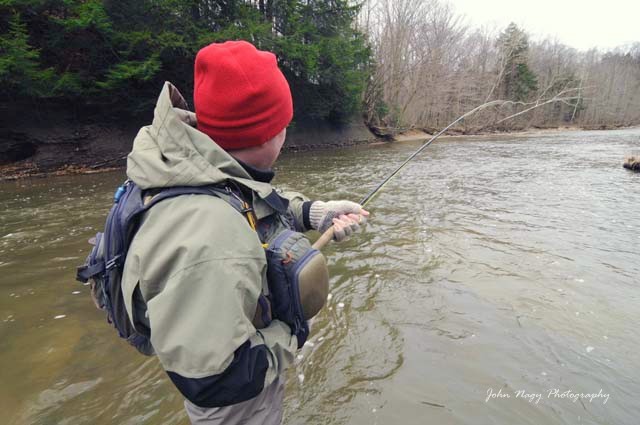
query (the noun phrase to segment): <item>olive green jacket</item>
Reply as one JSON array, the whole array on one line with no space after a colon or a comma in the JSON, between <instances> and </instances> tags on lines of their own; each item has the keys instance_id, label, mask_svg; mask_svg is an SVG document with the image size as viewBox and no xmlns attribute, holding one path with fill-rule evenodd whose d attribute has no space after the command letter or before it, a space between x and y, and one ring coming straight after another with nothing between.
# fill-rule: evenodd
<instances>
[{"instance_id":1,"label":"olive green jacket","mask_svg":"<svg viewBox=\"0 0 640 425\"><path fill-rule=\"evenodd\" d=\"M252 323L259 295L266 286L266 258L260 240L243 215L220 198L206 195L183 195L160 202L146 213L132 242L126 259L122 283L125 300L132 324L149 328L153 346L164 369L183 378L194 379L223 375L234 359L234 353L249 340L250 347L264 346L269 364L262 385L267 386L292 363L297 341L286 324L275 319L268 327L257 330ZM132 151L128 157L127 176L143 189L179 186L197 186L232 181L254 192L252 204L258 220L276 211L264 200L275 191L271 184L255 181L236 160L195 127L195 114L188 111L186 103L176 88L166 82L157 103L152 124L141 129L135 139ZM289 200L289 208L298 222L302 223L302 203L306 200L301 194L280 194Z\"/></svg>"}]
</instances>

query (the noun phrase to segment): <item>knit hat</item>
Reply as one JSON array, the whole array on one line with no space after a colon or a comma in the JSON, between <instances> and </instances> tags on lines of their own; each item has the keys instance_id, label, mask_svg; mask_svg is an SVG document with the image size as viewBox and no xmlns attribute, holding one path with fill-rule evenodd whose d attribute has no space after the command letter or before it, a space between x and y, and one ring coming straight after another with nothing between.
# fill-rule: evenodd
<instances>
[{"instance_id":1,"label":"knit hat","mask_svg":"<svg viewBox=\"0 0 640 425\"><path fill-rule=\"evenodd\" d=\"M275 55L269 52L257 50L253 45L245 41L226 41L228 42L210 44L199 51L195 60L194 83L194 99L198 129L208 135L225 150L231 150L261 145L274 137L289 124L293 116L293 108L290 88L284 76L278 67Z\"/></svg>"}]
</instances>

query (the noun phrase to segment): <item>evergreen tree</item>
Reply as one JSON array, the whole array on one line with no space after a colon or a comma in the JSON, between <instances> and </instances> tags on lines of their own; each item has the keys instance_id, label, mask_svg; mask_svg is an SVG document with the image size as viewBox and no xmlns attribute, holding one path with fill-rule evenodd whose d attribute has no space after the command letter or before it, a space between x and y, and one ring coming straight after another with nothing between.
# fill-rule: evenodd
<instances>
[{"instance_id":1,"label":"evergreen tree","mask_svg":"<svg viewBox=\"0 0 640 425\"><path fill-rule=\"evenodd\" d=\"M498 45L500 52L503 69L503 76L500 88L502 97L505 99L517 101L525 101L529 98L531 94L537 90L537 78L527 64L529 47L527 34L512 22L500 35L498 39Z\"/></svg>"},{"instance_id":2,"label":"evergreen tree","mask_svg":"<svg viewBox=\"0 0 640 425\"><path fill-rule=\"evenodd\" d=\"M0 35L0 79L2 83L0 90L7 95L20 95L36 97L44 97L48 95L47 84L52 77L51 70L40 70L40 52L29 44L26 26L22 21L20 15L16 13L9 18L7 33Z\"/></svg>"},{"instance_id":3,"label":"evergreen tree","mask_svg":"<svg viewBox=\"0 0 640 425\"><path fill-rule=\"evenodd\" d=\"M358 10L344 0L1 0L0 5L0 27L9 29L0 33L0 82L8 94L100 105L118 105L108 110L127 112L149 110L156 98L158 90L165 80L173 81L188 97L192 90L193 63L196 52L208 43L242 39L252 42L259 48L274 51L293 91L296 118L326 119L336 123L344 122L359 110L370 54L362 35L351 28Z\"/></svg>"}]
</instances>

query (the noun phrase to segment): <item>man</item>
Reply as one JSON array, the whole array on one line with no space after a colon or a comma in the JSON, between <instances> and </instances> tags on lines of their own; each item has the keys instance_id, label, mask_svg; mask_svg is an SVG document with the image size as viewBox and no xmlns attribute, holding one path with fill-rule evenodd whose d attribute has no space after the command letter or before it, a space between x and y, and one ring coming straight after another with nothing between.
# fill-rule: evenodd
<instances>
[{"instance_id":1,"label":"man","mask_svg":"<svg viewBox=\"0 0 640 425\"><path fill-rule=\"evenodd\" d=\"M368 213L357 204L348 201L312 202L298 193L277 193L270 184L274 174L270 169L280 153L293 112L290 90L273 54L257 50L253 45L243 41L209 45L198 53L195 64L194 99L197 113L188 112L186 103L175 87L166 83L159 97L152 124L140 130L128 159L127 176L152 196L156 190L167 187L215 185L227 187L248 206L246 217L218 196L184 195L161 201L146 213L129 249L125 264L122 287L130 318L136 329L147 334L163 367L176 387L185 397L185 409L194 424L279 424L282 416L283 373L292 362L298 343L289 325L276 318L267 317L268 326L261 318L269 315L270 307L260 308L259 300L268 292L267 263L261 235L254 223L290 223L296 231L318 230L322 232L334 224L336 240L341 240L355 230Z\"/></svg>"}]
</instances>

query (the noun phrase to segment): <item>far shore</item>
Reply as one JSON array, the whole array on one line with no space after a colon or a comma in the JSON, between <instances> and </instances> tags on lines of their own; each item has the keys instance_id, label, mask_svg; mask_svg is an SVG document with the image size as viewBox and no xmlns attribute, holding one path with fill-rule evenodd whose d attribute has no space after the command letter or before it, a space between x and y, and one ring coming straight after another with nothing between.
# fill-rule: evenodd
<instances>
[{"instance_id":1,"label":"far shore","mask_svg":"<svg viewBox=\"0 0 640 425\"><path fill-rule=\"evenodd\" d=\"M607 131L640 128L640 126L601 128L586 128L570 126L565 127L543 128L531 128L520 130L504 132L499 131L483 132L465 134L457 132L453 134L446 133L439 137L442 139L472 138L484 137L507 136L531 136L547 134L552 134L568 132L587 131ZM411 142L429 139L434 135L422 130L415 130L415 129L395 135L392 140L396 142Z\"/></svg>"},{"instance_id":2,"label":"far shore","mask_svg":"<svg viewBox=\"0 0 640 425\"><path fill-rule=\"evenodd\" d=\"M0 166L0 181L12 181L30 178L43 178L53 176L84 175L121 170L125 168L124 156L116 163L109 161L103 166L96 167L95 164L70 164L46 170L41 169L28 160ZM517 131L501 132L497 131L466 134L456 132L452 134L444 133L439 139L486 138L500 136L529 136L567 132L588 131L601 131L640 128L640 126L630 126L632 127L598 128L564 127L550 128L531 128ZM319 145L314 145L302 150L295 146L283 148L285 152L305 152L313 150L330 149L368 144L372 146L397 142L415 142L429 140L434 135L422 130L415 129L395 135L391 140L373 137L368 140L323 146Z\"/></svg>"}]
</instances>

